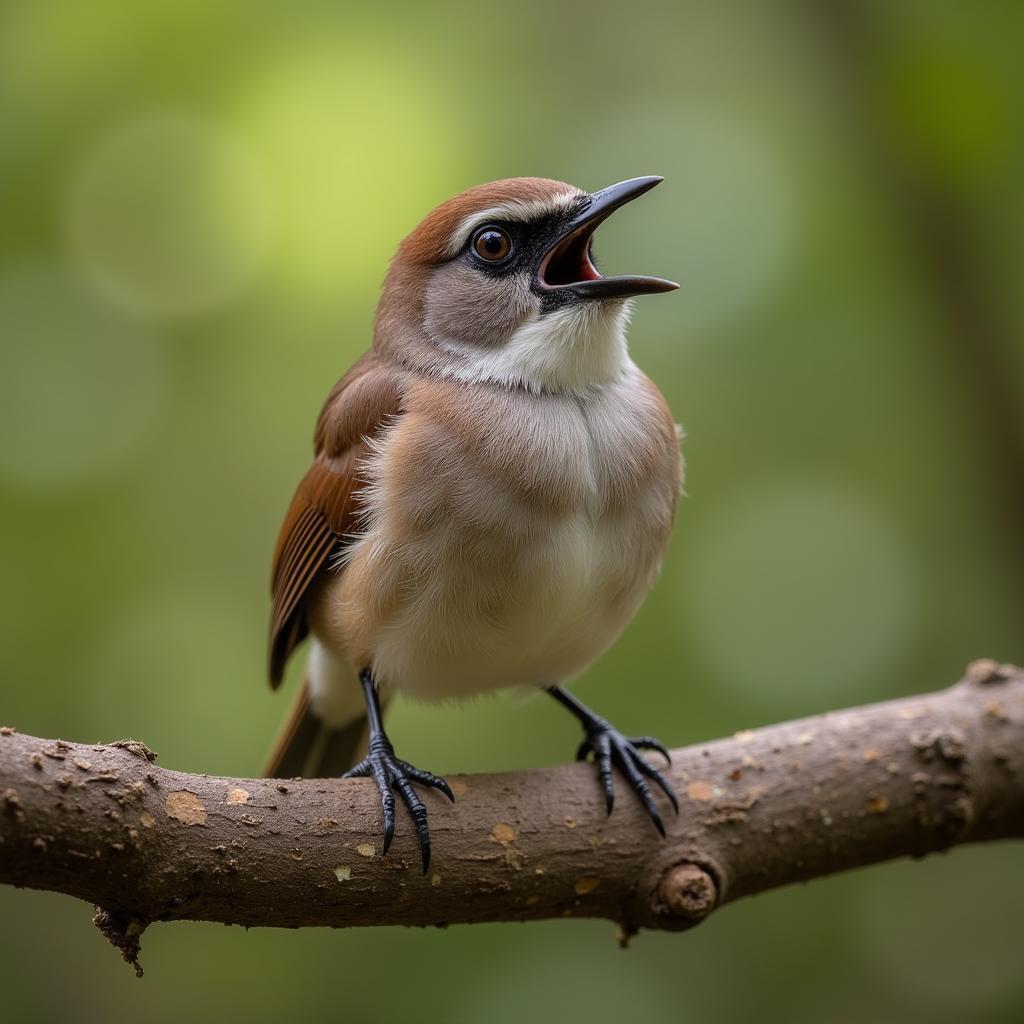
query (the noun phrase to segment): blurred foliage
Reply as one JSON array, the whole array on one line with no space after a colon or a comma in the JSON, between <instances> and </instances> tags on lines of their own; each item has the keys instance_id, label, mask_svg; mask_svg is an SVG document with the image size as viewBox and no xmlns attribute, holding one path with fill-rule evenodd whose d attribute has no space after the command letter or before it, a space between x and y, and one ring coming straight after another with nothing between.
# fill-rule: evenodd
<instances>
[{"instance_id":1,"label":"blurred foliage","mask_svg":"<svg viewBox=\"0 0 1024 1024\"><path fill-rule=\"evenodd\" d=\"M1022 429L1024 176L1022 6L998 3L647 3L628 13L620 4L342 3L4 2L0 22L0 719L25 731L88 740L143 737L171 768L253 774L291 695L271 695L263 680L268 561L280 517L307 460L314 416L327 389L368 344L376 289L395 243L435 203L477 181L536 173L594 188L635 174L664 173L667 183L600 231L599 248L610 268L663 274L683 282L676 296L638 302L632 337L635 359L657 379L687 431L688 492L662 579L631 630L579 685L586 698L628 731L656 731L674 745L836 706L945 685L976 655L1024 661L1024 536L1007 488L1024 471L987 427L991 396L1018 396L1006 419ZM146 980L139 984L89 923L88 909L59 896L0 890L0 979L4 1020L354 1020L539 1020L1020 1021L1024 1015L1020 938L1024 850L1007 845L873 869L735 905L688 936L643 935L621 953L609 926L579 921L424 932L243 932L199 924L156 927L145 941ZM440 771L514 768L565 760L576 742L574 723L545 702L498 698L459 709L396 705L391 728L404 756ZM928 216L967 226L957 252L989 286L986 374L970 383L980 338L947 315L953 282L937 281L905 196L938 196Z\"/></svg>"}]
</instances>

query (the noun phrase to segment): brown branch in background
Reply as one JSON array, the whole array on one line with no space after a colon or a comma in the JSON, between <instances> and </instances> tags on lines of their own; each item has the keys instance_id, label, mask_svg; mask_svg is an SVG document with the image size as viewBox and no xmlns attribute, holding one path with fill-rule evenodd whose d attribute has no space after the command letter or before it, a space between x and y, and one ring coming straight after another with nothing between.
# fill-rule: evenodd
<instances>
[{"instance_id":1,"label":"brown branch in background","mask_svg":"<svg viewBox=\"0 0 1024 1024\"><path fill-rule=\"evenodd\" d=\"M515 774L448 777L458 801L453 806L429 792L434 855L431 873L423 877L411 824L402 818L392 851L381 857L378 793L370 780L251 780L192 775L157 768L146 746L132 741L97 746L46 740L0 729L0 882L63 892L99 905L96 922L134 964L142 932L149 922L190 919L265 926L435 925L567 917L601 917L619 923L626 937L640 927L682 930L725 903L765 890L892 858L919 855L967 842L1024 837L1024 672L985 660L972 664L964 681L942 692L821 715L674 751L670 777L682 799L663 841L625 787L608 818L592 766L577 764Z\"/></svg>"}]
</instances>

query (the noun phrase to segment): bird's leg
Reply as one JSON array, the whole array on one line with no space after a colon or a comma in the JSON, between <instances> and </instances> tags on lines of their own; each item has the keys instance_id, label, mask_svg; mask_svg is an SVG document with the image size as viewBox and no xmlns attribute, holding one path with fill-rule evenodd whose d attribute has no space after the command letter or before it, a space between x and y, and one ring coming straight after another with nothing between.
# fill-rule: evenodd
<instances>
[{"instance_id":1,"label":"bird's leg","mask_svg":"<svg viewBox=\"0 0 1024 1024\"><path fill-rule=\"evenodd\" d=\"M576 754L576 760L584 760L589 753L593 753L606 800L608 814L612 811L614 800L612 769L613 765L619 768L639 797L658 831L665 837L665 829L647 780L652 780L665 794L674 809L678 814L678 801L670 785L660 773L645 760L639 751L646 749L656 750L671 764L670 754L659 741L649 736L627 738L606 720L593 712L568 691L558 686L550 686L545 689L581 722L586 735Z\"/></svg>"},{"instance_id":2,"label":"bird's leg","mask_svg":"<svg viewBox=\"0 0 1024 1024\"><path fill-rule=\"evenodd\" d=\"M360 777L372 777L376 782L380 795L384 821L383 854L387 853L394 835L395 821L395 798L393 790L397 789L412 816L419 840L423 872L427 872L430 861L430 843L426 808L413 787L413 782L438 789L454 802L454 795L444 779L431 773L423 771L396 757L391 743L383 727L377 690L370 669L365 669L359 674L366 704L370 733L368 754L362 761L344 774L343 778Z\"/></svg>"}]
</instances>

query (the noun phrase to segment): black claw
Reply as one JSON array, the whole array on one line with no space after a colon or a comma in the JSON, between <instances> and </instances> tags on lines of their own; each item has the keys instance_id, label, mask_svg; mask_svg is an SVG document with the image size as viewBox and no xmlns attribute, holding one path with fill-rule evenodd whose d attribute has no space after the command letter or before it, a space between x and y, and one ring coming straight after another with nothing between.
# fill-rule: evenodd
<instances>
[{"instance_id":1,"label":"black claw","mask_svg":"<svg viewBox=\"0 0 1024 1024\"><path fill-rule=\"evenodd\" d=\"M624 736L602 719L588 727L587 737L579 750L593 750L600 782L605 795L607 811L611 814L614 803L613 766L618 768L639 798L652 822L662 836L666 835L665 827L646 778L655 783L664 794L674 810L678 814L678 800L671 786L661 773L646 761L640 752L642 748L653 749L664 754L668 759L668 753L660 742L650 737L631 739Z\"/></svg>"},{"instance_id":2,"label":"black claw","mask_svg":"<svg viewBox=\"0 0 1024 1024\"><path fill-rule=\"evenodd\" d=\"M646 736L631 739L630 741L633 746L639 749L648 749L653 750L662 755L669 766L672 763L671 756L669 752L660 741L653 737Z\"/></svg>"},{"instance_id":3,"label":"black claw","mask_svg":"<svg viewBox=\"0 0 1024 1024\"><path fill-rule=\"evenodd\" d=\"M429 772L421 770L404 761L400 763L405 775L415 781L441 791L451 802L455 803L455 797L446 780Z\"/></svg>"},{"instance_id":4,"label":"black claw","mask_svg":"<svg viewBox=\"0 0 1024 1024\"><path fill-rule=\"evenodd\" d=\"M634 763L636 767L642 774L656 783L663 792L677 814L679 809L678 800L673 790L663 775L652 766L641 756L634 754ZM633 746L640 746L634 739Z\"/></svg>"},{"instance_id":5,"label":"black claw","mask_svg":"<svg viewBox=\"0 0 1024 1024\"><path fill-rule=\"evenodd\" d=\"M393 841L395 830L395 789L397 789L413 820L419 842L423 873L428 872L431 856L430 841L426 807L413 787L413 782L439 790L454 802L454 795L445 780L396 758L391 744L384 739L371 742L370 752L364 760L344 774L344 778L373 776L378 788L383 816L383 854L387 853Z\"/></svg>"},{"instance_id":6,"label":"black claw","mask_svg":"<svg viewBox=\"0 0 1024 1024\"><path fill-rule=\"evenodd\" d=\"M430 842L426 808L415 791L407 775L399 775L394 781L412 817L419 841L421 852L422 870L426 874L430 861Z\"/></svg>"},{"instance_id":7,"label":"black claw","mask_svg":"<svg viewBox=\"0 0 1024 1024\"><path fill-rule=\"evenodd\" d=\"M577 752L577 760L582 760L592 750L609 815L613 809L614 797L612 768L617 767L627 779L638 796L653 823L664 838L666 831L651 790L644 777L651 779L665 795L678 814L678 801L668 782L640 753L640 749L650 749L658 752L671 764L670 754L655 737L643 736L632 739L626 737L606 721L580 702L573 694L559 686L547 686L546 691L582 723L586 735Z\"/></svg>"},{"instance_id":8,"label":"black claw","mask_svg":"<svg viewBox=\"0 0 1024 1024\"><path fill-rule=\"evenodd\" d=\"M607 814L611 815L614 805L614 786L612 766L613 762L612 746L609 735L605 732L600 732L587 739L592 743L598 768L599 777L605 796Z\"/></svg>"},{"instance_id":9,"label":"black claw","mask_svg":"<svg viewBox=\"0 0 1024 1024\"><path fill-rule=\"evenodd\" d=\"M654 825L664 838L665 828L652 796L650 788L644 779L637 762L642 762L642 758L635 751L627 740L619 749L620 756L619 765L643 804ZM650 767L645 764L646 769Z\"/></svg>"}]
</instances>

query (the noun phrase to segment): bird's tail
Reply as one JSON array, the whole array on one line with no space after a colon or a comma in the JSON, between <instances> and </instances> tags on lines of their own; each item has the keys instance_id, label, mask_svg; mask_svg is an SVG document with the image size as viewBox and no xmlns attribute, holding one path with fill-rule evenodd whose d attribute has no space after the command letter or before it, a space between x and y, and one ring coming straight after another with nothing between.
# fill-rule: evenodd
<instances>
[{"instance_id":1,"label":"bird's tail","mask_svg":"<svg viewBox=\"0 0 1024 1024\"><path fill-rule=\"evenodd\" d=\"M361 701L350 722L340 725L331 725L316 715L311 705L308 679L304 679L301 688L264 765L262 776L272 778L289 778L297 776L313 778L337 777L355 765L365 754L368 735L368 725Z\"/></svg>"}]
</instances>

